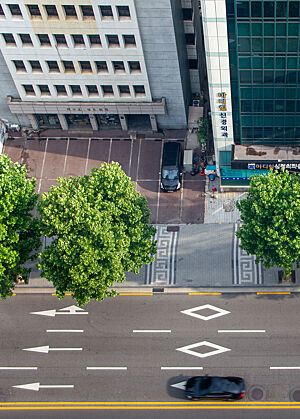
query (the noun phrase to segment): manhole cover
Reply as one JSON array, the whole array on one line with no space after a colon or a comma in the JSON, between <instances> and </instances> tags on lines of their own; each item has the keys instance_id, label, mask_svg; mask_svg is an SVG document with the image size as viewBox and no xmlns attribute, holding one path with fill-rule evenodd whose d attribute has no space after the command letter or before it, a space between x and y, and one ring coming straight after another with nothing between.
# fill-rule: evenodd
<instances>
[{"instance_id":1,"label":"manhole cover","mask_svg":"<svg viewBox=\"0 0 300 419\"><path fill-rule=\"evenodd\" d=\"M251 399L254 400L262 400L264 398L265 394L264 390L260 387L256 387L252 389L251 388L250 395Z\"/></svg>"},{"instance_id":2,"label":"manhole cover","mask_svg":"<svg viewBox=\"0 0 300 419\"><path fill-rule=\"evenodd\" d=\"M294 390L291 394L291 397L293 401L299 402L300 400L300 389L298 389Z\"/></svg>"}]
</instances>

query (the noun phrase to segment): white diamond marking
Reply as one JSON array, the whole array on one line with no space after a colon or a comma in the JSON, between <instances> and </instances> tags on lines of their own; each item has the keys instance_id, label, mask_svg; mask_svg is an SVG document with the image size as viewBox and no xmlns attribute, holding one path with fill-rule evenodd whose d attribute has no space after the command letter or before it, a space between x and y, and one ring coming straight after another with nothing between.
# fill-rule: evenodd
<instances>
[{"instance_id":1,"label":"white diamond marking","mask_svg":"<svg viewBox=\"0 0 300 419\"><path fill-rule=\"evenodd\" d=\"M230 311L225 310L214 306L209 304L205 304L207 305L203 305L189 309L181 311L181 313L189 315L198 318L202 320L209 320L228 314L230 314ZM210 310L216 311L216 313L208 316L204 316L200 314L195 313L195 312L200 310L204 310L205 309L212 309Z\"/></svg>"},{"instance_id":2,"label":"white diamond marking","mask_svg":"<svg viewBox=\"0 0 300 419\"><path fill-rule=\"evenodd\" d=\"M214 344L207 341L204 341L197 343L178 348L176 348L176 350L201 358L203 358L223 353L231 350L231 349L223 347L219 345ZM214 350L203 354L198 352L193 351L190 349L196 348L202 346L207 346L212 348L216 350Z\"/></svg>"}]
</instances>

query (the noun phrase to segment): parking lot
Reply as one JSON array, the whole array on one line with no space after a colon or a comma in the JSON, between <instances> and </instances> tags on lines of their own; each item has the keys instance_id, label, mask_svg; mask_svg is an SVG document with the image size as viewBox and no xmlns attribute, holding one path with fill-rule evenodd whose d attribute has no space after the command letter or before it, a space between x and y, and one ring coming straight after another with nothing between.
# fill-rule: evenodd
<instances>
[{"instance_id":1,"label":"parking lot","mask_svg":"<svg viewBox=\"0 0 300 419\"><path fill-rule=\"evenodd\" d=\"M99 166L104 162L118 161L125 172L132 180L137 182L137 189L147 198L151 213L151 222L155 224L199 224L204 222L204 215L205 199L203 195L205 188L205 178L199 175L193 176L184 173L183 180L183 188L179 191L171 193L165 193L160 190L160 169L163 140L159 139L125 139L63 138L59 139L55 138L28 139L20 137L5 141L3 153L8 155L11 159L27 166L28 176L37 178L37 192L42 193L48 190L54 184L59 176L67 177L88 174L92 167Z\"/></svg>"}]
</instances>

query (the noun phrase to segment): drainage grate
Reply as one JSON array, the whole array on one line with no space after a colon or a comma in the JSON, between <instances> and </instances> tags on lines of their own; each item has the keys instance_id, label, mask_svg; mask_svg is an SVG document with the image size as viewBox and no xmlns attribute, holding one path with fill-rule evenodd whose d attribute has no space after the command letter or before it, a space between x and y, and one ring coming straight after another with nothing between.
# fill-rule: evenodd
<instances>
[{"instance_id":1,"label":"drainage grate","mask_svg":"<svg viewBox=\"0 0 300 419\"><path fill-rule=\"evenodd\" d=\"M153 288L152 291L152 292L159 293L164 292L164 288L160 288L156 287L157 288Z\"/></svg>"},{"instance_id":2,"label":"drainage grate","mask_svg":"<svg viewBox=\"0 0 300 419\"><path fill-rule=\"evenodd\" d=\"M256 387L252 389L250 393L251 399L254 400L258 401L263 399L265 395L264 389L260 387Z\"/></svg>"},{"instance_id":3,"label":"drainage grate","mask_svg":"<svg viewBox=\"0 0 300 419\"><path fill-rule=\"evenodd\" d=\"M170 232L178 232L179 230L179 226L167 226L167 231Z\"/></svg>"}]
</instances>

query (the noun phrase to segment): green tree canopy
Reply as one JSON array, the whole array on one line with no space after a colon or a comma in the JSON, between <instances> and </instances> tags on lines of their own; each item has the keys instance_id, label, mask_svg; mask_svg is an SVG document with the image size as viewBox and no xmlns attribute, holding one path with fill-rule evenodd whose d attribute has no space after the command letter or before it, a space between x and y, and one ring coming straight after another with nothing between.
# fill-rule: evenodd
<instances>
[{"instance_id":1,"label":"green tree canopy","mask_svg":"<svg viewBox=\"0 0 300 419\"><path fill-rule=\"evenodd\" d=\"M237 203L237 207L241 212L241 218L243 222L236 235L241 241L241 247L249 254L257 255L257 263L262 262L267 269L273 266L283 268L286 276L290 275L293 263L299 265L300 257L300 177L286 171L278 172L272 171L266 176L263 175L251 177L250 187L247 198Z\"/></svg>"},{"instance_id":2,"label":"green tree canopy","mask_svg":"<svg viewBox=\"0 0 300 419\"><path fill-rule=\"evenodd\" d=\"M100 168L92 169L91 174L80 177L58 178L58 185L51 187L50 191L42 195L38 207L42 234L53 239L52 243L40 254L42 274L55 285L58 298L64 298L65 292L70 291L80 306L86 304L90 299L101 300L108 296L116 295L114 291L108 290L115 283L124 281L126 272L138 273L143 264L152 262L155 253L156 245L153 239L156 229L148 224L150 213L146 200L135 188L135 184L122 170L118 163L104 164Z\"/></svg>"},{"instance_id":3,"label":"green tree canopy","mask_svg":"<svg viewBox=\"0 0 300 419\"><path fill-rule=\"evenodd\" d=\"M39 233L37 219L33 217L31 211L34 209L39 195L35 193L35 187L36 183L35 179L26 179L27 172L26 167L22 166L18 163L14 163L5 155L0 155L0 296L3 300L8 296L12 295L13 289L19 275L26 281L31 270L23 266L30 256L34 257L34 251L40 247Z\"/></svg>"}]
</instances>

